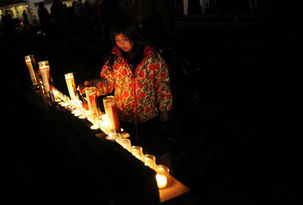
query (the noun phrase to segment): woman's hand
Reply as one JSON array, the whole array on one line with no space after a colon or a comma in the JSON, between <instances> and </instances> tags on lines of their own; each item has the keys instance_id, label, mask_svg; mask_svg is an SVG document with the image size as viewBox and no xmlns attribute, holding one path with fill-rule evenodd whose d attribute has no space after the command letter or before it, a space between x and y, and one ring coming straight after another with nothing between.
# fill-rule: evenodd
<instances>
[{"instance_id":1,"label":"woman's hand","mask_svg":"<svg viewBox=\"0 0 303 205\"><path fill-rule=\"evenodd\" d=\"M78 87L78 89L81 95L83 95L84 94L87 87L90 87L90 85L88 81L86 81L85 81L83 86L83 84L79 84Z\"/></svg>"},{"instance_id":2,"label":"woman's hand","mask_svg":"<svg viewBox=\"0 0 303 205\"><path fill-rule=\"evenodd\" d=\"M160 118L161 122L168 122L169 118L169 112L167 111L160 111Z\"/></svg>"}]
</instances>

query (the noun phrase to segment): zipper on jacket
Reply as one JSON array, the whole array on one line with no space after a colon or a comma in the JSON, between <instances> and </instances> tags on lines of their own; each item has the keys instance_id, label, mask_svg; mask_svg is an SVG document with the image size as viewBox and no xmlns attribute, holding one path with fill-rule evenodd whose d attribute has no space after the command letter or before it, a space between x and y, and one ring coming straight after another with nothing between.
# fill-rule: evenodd
<instances>
[{"instance_id":1,"label":"zipper on jacket","mask_svg":"<svg viewBox=\"0 0 303 205\"><path fill-rule=\"evenodd\" d=\"M135 114L135 121L136 133L137 131L138 116L137 105L137 101L136 97L137 99L136 90L136 77L135 79L137 68L138 68L140 64L134 69L134 73L130 67L129 63L122 57L122 61L123 61L126 66L127 64L128 69L129 69L132 76L133 81L134 97Z\"/></svg>"},{"instance_id":2,"label":"zipper on jacket","mask_svg":"<svg viewBox=\"0 0 303 205\"><path fill-rule=\"evenodd\" d=\"M138 115L137 106L137 102L136 87L136 80L134 74L133 76L133 81L134 95L134 99L135 113L135 124L137 124L138 120Z\"/></svg>"}]
</instances>

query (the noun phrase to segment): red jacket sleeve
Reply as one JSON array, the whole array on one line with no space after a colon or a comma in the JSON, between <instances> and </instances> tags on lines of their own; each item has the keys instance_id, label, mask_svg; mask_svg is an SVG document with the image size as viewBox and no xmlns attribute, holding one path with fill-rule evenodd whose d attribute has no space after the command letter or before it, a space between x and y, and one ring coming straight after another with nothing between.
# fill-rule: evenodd
<instances>
[{"instance_id":1,"label":"red jacket sleeve","mask_svg":"<svg viewBox=\"0 0 303 205\"><path fill-rule=\"evenodd\" d=\"M169 75L168 71L168 67L166 63L162 57L158 54L157 58L158 60L155 64L155 84L157 99L158 104L160 111L164 111L171 110L173 106L172 92L171 91Z\"/></svg>"},{"instance_id":2,"label":"red jacket sleeve","mask_svg":"<svg viewBox=\"0 0 303 205\"><path fill-rule=\"evenodd\" d=\"M102 69L100 73L101 78L89 81L90 86L96 87L96 91L98 96L104 95L108 94L113 91L115 85L115 81L113 75L113 70L112 72L106 64L105 64Z\"/></svg>"}]
</instances>

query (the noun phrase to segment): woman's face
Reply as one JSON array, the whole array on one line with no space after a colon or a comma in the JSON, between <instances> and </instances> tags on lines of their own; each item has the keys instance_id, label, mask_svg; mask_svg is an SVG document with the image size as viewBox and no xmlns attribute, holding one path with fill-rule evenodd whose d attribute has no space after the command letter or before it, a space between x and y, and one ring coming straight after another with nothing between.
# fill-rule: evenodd
<instances>
[{"instance_id":1,"label":"woman's face","mask_svg":"<svg viewBox=\"0 0 303 205\"><path fill-rule=\"evenodd\" d=\"M130 52L132 50L133 46L133 42L132 42L123 34L121 33L115 36L115 42L118 47L125 52Z\"/></svg>"}]
</instances>

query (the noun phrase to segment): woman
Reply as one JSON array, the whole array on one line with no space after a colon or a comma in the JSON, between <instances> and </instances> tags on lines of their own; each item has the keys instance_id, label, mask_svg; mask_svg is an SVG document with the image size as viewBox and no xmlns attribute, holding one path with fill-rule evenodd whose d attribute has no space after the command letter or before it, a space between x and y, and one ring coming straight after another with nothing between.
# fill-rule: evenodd
<instances>
[{"instance_id":1,"label":"woman","mask_svg":"<svg viewBox=\"0 0 303 205\"><path fill-rule=\"evenodd\" d=\"M123 128L130 133L133 143L143 146L144 151L160 156L167 153L167 140L163 133L163 123L168 122L169 118L169 112L172 108L172 96L168 72L168 68L164 60L159 53L154 50L151 46L146 45L140 40L140 36L133 27L113 29L112 36L115 44L108 59L101 70L101 78L94 80L85 82L84 86L80 86L80 92L84 92L85 86L96 86L97 96L109 94L114 90L114 94L116 102L119 118Z\"/></svg>"}]
</instances>

